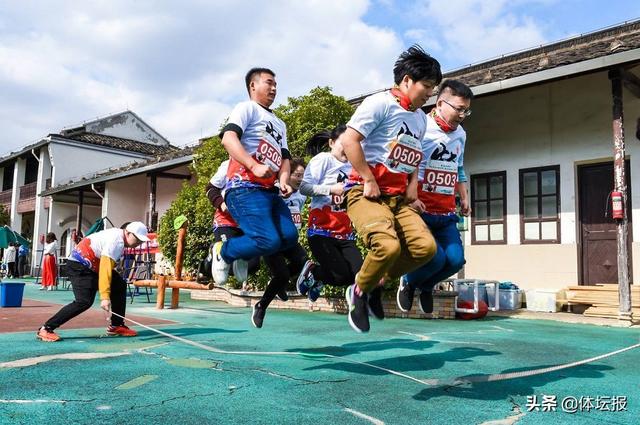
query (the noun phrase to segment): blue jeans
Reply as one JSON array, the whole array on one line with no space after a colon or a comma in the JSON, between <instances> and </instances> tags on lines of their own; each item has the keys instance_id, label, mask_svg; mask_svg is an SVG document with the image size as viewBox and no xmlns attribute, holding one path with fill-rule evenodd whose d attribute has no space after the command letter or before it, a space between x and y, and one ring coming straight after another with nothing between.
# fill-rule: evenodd
<instances>
[{"instance_id":1,"label":"blue jeans","mask_svg":"<svg viewBox=\"0 0 640 425\"><path fill-rule=\"evenodd\" d=\"M413 289L420 289L424 291L431 291L436 284L449 277L460 270L465 263L463 247L459 231L457 228L458 219L457 215L437 215L424 213L420 215L431 231L437 244L437 250L436 254L431 261L410 273L405 276L408 283Z\"/></svg>"},{"instance_id":2,"label":"blue jeans","mask_svg":"<svg viewBox=\"0 0 640 425\"><path fill-rule=\"evenodd\" d=\"M231 263L237 259L243 259L248 260L255 257L271 255L277 252L291 248L297 243L298 233L292 220L290 211L282 199L275 190L268 190L257 188L235 188L228 191L225 197L225 201L228 209L234 219L238 224L244 235L232 238L222 245L221 256L227 263Z\"/></svg>"}]
</instances>

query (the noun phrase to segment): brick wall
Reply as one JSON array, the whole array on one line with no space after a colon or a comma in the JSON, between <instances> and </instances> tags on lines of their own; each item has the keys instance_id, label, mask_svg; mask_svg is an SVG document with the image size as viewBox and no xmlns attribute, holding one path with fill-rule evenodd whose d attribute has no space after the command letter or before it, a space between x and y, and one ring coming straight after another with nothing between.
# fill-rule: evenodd
<instances>
[{"instance_id":1,"label":"brick wall","mask_svg":"<svg viewBox=\"0 0 640 425\"><path fill-rule=\"evenodd\" d=\"M454 304L456 292L448 291L435 291L434 296L434 312L428 315L422 314L417 306L418 302L416 297L412 311L408 313L402 312L397 308L395 294L387 294L383 300L386 317L455 319ZM346 314L347 304L345 298L320 298L314 303L310 302L307 298L293 293L289 293L289 299L286 303L276 299L270 304L269 308L332 312ZM223 301L233 306L242 307L250 307L262 297L262 292L247 292L239 290L221 288L217 287L210 291L199 290L189 290L192 299L203 300Z\"/></svg>"}]
</instances>

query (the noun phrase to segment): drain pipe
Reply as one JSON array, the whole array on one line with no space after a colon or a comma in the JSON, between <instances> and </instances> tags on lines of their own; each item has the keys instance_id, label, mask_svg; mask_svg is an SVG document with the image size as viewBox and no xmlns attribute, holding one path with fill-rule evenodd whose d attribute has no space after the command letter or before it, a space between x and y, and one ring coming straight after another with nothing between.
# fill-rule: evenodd
<instances>
[{"instance_id":1,"label":"drain pipe","mask_svg":"<svg viewBox=\"0 0 640 425\"><path fill-rule=\"evenodd\" d=\"M104 196L95 188L95 184L93 182L91 185L91 189L103 200L104 200Z\"/></svg>"}]
</instances>

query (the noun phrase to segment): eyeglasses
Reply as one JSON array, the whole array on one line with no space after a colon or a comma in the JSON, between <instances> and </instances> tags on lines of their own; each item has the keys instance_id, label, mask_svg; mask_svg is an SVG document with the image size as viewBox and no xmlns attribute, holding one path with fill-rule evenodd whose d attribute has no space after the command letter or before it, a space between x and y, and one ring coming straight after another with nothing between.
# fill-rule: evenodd
<instances>
[{"instance_id":1,"label":"eyeglasses","mask_svg":"<svg viewBox=\"0 0 640 425\"><path fill-rule=\"evenodd\" d=\"M292 176L290 177L296 177L301 178L305 175L301 173L294 173L290 175Z\"/></svg>"},{"instance_id":2,"label":"eyeglasses","mask_svg":"<svg viewBox=\"0 0 640 425\"><path fill-rule=\"evenodd\" d=\"M447 104L453 109L460 115L462 115L466 117L470 116L472 114L472 110L470 109L466 109L457 107L453 105L447 101L443 99L441 99L443 102Z\"/></svg>"}]
</instances>

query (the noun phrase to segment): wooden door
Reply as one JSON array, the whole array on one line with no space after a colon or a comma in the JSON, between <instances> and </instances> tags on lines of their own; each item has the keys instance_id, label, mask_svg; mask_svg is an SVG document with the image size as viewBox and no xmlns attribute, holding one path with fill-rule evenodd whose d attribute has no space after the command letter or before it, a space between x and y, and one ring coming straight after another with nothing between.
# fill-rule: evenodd
<instances>
[{"instance_id":1,"label":"wooden door","mask_svg":"<svg viewBox=\"0 0 640 425\"><path fill-rule=\"evenodd\" d=\"M611 204L609 195L613 187L613 162L594 164L579 166L578 171L579 215L580 239L580 284L591 285L598 283L618 283L617 262L617 243L616 225L611 216ZM631 217L628 200L631 199L630 172L628 160L626 164L627 190L627 209L629 238L628 242L629 264L631 264Z\"/></svg>"}]
</instances>

